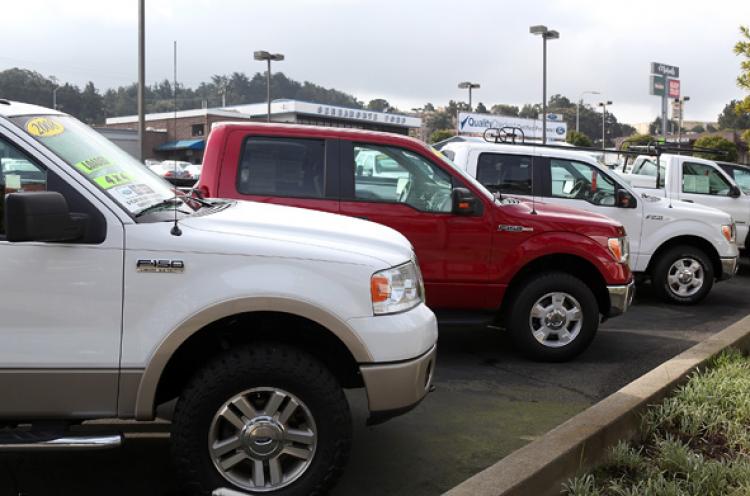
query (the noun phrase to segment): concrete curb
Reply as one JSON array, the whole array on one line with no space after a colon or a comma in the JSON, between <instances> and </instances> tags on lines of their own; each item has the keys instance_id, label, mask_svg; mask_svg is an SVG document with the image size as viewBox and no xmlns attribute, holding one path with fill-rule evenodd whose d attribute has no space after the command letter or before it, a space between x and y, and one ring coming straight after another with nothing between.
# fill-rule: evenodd
<instances>
[{"instance_id":1,"label":"concrete curb","mask_svg":"<svg viewBox=\"0 0 750 496\"><path fill-rule=\"evenodd\" d=\"M610 446L621 440L631 440L638 434L641 414L648 405L656 403L662 399L674 388L684 382L689 373L726 348L733 346L746 350L750 349L750 315L739 321L652 370L588 409L567 421L533 442L517 450L493 465L446 492L445 496L498 496L559 495L562 483L601 460Z\"/></svg>"}]
</instances>

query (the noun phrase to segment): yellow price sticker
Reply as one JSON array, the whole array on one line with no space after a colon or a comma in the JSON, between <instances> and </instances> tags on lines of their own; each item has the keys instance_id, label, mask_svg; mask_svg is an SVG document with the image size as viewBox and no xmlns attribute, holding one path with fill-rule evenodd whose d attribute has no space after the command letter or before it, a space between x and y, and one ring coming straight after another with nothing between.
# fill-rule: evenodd
<instances>
[{"instance_id":1,"label":"yellow price sticker","mask_svg":"<svg viewBox=\"0 0 750 496\"><path fill-rule=\"evenodd\" d=\"M97 156L95 157L75 163L75 167L86 175L90 175L108 166L113 165L105 157L101 156Z\"/></svg>"},{"instance_id":2,"label":"yellow price sticker","mask_svg":"<svg viewBox=\"0 0 750 496\"><path fill-rule=\"evenodd\" d=\"M60 123L48 117L37 117L27 121L26 128L27 132L33 136L43 138L56 136L62 134L65 130L64 126Z\"/></svg>"},{"instance_id":3,"label":"yellow price sticker","mask_svg":"<svg viewBox=\"0 0 750 496\"><path fill-rule=\"evenodd\" d=\"M131 183L132 181L132 177L126 173L122 172L108 174L94 178L94 181L101 189L106 190L118 186Z\"/></svg>"}]
</instances>

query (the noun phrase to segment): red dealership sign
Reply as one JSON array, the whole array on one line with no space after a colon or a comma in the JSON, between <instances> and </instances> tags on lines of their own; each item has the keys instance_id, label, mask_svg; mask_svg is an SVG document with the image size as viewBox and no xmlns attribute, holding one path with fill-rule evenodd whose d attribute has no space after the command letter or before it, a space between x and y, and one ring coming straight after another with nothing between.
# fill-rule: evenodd
<instances>
[{"instance_id":1,"label":"red dealership sign","mask_svg":"<svg viewBox=\"0 0 750 496\"><path fill-rule=\"evenodd\" d=\"M680 98L680 79L668 79L668 96L671 98Z\"/></svg>"}]
</instances>

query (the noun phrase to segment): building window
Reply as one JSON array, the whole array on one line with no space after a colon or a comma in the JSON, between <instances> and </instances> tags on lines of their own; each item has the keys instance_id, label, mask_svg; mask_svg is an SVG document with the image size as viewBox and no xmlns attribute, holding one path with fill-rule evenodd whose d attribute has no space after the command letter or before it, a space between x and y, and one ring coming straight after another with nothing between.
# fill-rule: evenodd
<instances>
[{"instance_id":1,"label":"building window","mask_svg":"<svg viewBox=\"0 0 750 496\"><path fill-rule=\"evenodd\" d=\"M193 124L192 127L192 136L197 136L201 137L205 135L205 125L203 124Z\"/></svg>"}]
</instances>

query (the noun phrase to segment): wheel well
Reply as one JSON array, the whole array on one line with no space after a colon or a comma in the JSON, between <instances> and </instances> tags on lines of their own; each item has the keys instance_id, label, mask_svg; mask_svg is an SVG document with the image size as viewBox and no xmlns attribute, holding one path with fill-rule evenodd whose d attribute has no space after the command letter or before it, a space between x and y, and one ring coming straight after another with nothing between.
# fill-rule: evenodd
<instances>
[{"instance_id":1,"label":"wheel well","mask_svg":"<svg viewBox=\"0 0 750 496\"><path fill-rule=\"evenodd\" d=\"M722 267L720 258L718 253L714 246L709 241L697 236L685 235L673 238L665 242L659 246L652 256L647 267L646 272L650 273L656 263L664 252L676 246L683 245L693 246L705 252L713 266L715 277L719 277L722 272Z\"/></svg>"},{"instance_id":2,"label":"wheel well","mask_svg":"<svg viewBox=\"0 0 750 496\"><path fill-rule=\"evenodd\" d=\"M514 304L510 295L517 295L519 286L535 275L546 272L560 272L569 274L582 280L592 291L597 301L601 313L606 313L610 306L609 294L606 289L606 282L599 271L592 263L578 256L565 254L557 254L540 257L530 262L516 273L505 292L506 296L503 301L498 317L501 323L506 310Z\"/></svg>"},{"instance_id":3,"label":"wheel well","mask_svg":"<svg viewBox=\"0 0 750 496\"><path fill-rule=\"evenodd\" d=\"M189 337L170 358L159 379L154 403L155 407L177 397L184 386L196 370L216 355L235 346L255 342L281 342L306 351L324 363L338 379L343 387L350 388L363 386L357 362L343 343L330 331L314 321L292 314L277 312L252 312L239 314L223 318L204 327Z\"/></svg>"}]
</instances>

